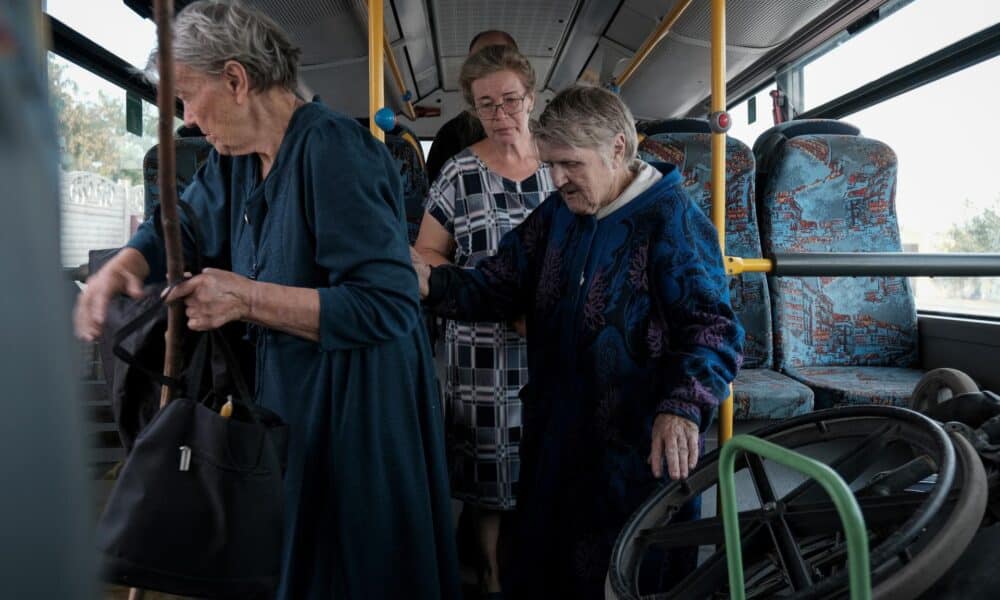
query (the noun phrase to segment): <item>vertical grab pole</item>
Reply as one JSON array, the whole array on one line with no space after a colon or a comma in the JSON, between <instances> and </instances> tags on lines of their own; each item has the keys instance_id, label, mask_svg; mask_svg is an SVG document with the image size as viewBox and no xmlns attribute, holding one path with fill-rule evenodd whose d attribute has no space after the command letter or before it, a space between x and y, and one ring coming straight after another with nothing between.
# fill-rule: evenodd
<instances>
[{"instance_id":1,"label":"vertical grab pole","mask_svg":"<svg viewBox=\"0 0 1000 600\"><path fill-rule=\"evenodd\" d=\"M368 46L369 68L369 123L372 134L380 141L384 141L384 132L375 124L375 114L384 104L384 74L383 70L384 54L384 35L383 4L382 0L368 0Z\"/></svg>"},{"instance_id":2,"label":"vertical grab pole","mask_svg":"<svg viewBox=\"0 0 1000 600\"><path fill-rule=\"evenodd\" d=\"M713 131L711 141L712 158L711 181L712 206L711 213L713 223L717 230L721 254L725 257L726 162L726 130L730 124L726 112L726 63L725 59L726 43L726 0L712 0L711 61L711 122ZM730 385L727 397L719 408L718 437L720 447L733 436L733 400L732 385Z\"/></svg>"},{"instance_id":3,"label":"vertical grab pole","mask_svg":"<svg viewBox=\"0 0 1000 600\"><path fill-rule=\"evenodd\" d=\"M168 284L173 286L183 279L184 267L177 202L175 155L173 125L176 109L174 87L174 67L172 21L174 14L174 0L155 0L155 11L157 30L159 83L157 96L159 113L158 176L162 224L166 253ZM181 332L185 326L184 303L174 302L168 305L168 320L164 367L164 375L171 378L180 372L182 363ZM161 388L161 408L171 400L172 389L166 385Z\"/></svg>"}]
</instances>

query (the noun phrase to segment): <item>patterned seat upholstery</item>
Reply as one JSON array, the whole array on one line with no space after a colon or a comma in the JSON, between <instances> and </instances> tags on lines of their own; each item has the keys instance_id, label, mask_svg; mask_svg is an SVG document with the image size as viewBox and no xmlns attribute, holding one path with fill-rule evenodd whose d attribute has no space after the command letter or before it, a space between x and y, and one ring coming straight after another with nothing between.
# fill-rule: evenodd
<instances>
[{"instance_id":1,"label":"patterned seat upholstery","mask_svg":"<svg viewBox=\"0 0 1000 600\"><path fill-rule=\"evenodd\" d=\"M917 367L917 321L913 296L907 279L900 277L770 277L774 321L776 362L781 371L810 386L816 394L816 409L861 403L903 404L922 374ZM759 207L765 255L783 252L887 252L902 251L894 202L897 166L895 153L883 143L860 136L856 127L834 121L817 120L785 123L764 133L754 146L765 180Z\"/></svg>"},{"instance_id":2,"label":"patterned seat upholstery","mask_svg":"<svg viewBox=\"0 0 1000 600\"><path fill-rule=\"evenodd\" d=\"M425 158L418 139L409 129L402 125L398 125L386 137L385 141L399 168L404 190L405 207L407 218L408 240L411 245L415 242L423 216L429 184L425 169Z\"/></svg>"},{"instance_id":3,"label":"patterned seat upholstery","mask_svg":"<svg viewBox=\"0 0 1000 600\"><path fill-rule=\"evenodd\" d=\"M201 135L189 137L181 137L175 138L176 159L176 176L177 193L179 197L190 183L198 169L207 159L212 147ZM148 218L159 203L160 193L157 180L158 172L158 144L153 146L145 155L143 161L144 197L144 217Z\"/></svg>"},{"instance_id":4,"label":"patterned seat upholstery","mask_svg":"<svg viewBox=\"0 0 1000 600\"><path fill-rule=\"evenodd\" d=\"M425 168L425 158L419 140L413 132L405 126L397 123L396 127L385 134L385 142L398 167L403 186L408 238L411 245L415 242L423 216L429 184ZM357 119L364 127L368 128L368 118Z\"/></svg>"},{"instance_id":5,"label":"patterned seat upholstery","mask_svg":"<svg viewBox=\"0 0 1000 600\"><path fill-rule=\"evenodd\" d=\"M773 363L771 313L766 277L763 273L747 273L731 279L731 302L746 331L745 352L743 368L734 383L734 401L735 417L739 419L780 419L812 411L813 395L809 388L770 369ZM710 130L707 121L696 119L671 119L641 123L636 127L642 138L638 151L643 160L667 162L678 165L682 172L686 190L706 214L710 214L711 201L710 182L711 152ZM727 138L727 191L726 252L730 255L754 258L761 256L760 239L753 205L755 158L748 147L737 139Z\"/></svg>"}]
</instances>

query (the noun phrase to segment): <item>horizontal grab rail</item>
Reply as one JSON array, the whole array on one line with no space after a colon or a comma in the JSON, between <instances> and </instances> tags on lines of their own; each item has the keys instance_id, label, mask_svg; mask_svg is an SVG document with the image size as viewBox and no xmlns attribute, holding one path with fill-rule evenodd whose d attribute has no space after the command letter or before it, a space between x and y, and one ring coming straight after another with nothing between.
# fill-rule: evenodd
<instances>
[{"instance_id":1,"label":"horizontal grab rail","mask_svg":"<svg viewBox=\"0 0 1000 600\"><path fill-rule=\"evenodd\" d=\"M774 255L771 274L778 276L903 276L977 277L1000 276L1000 253L988 254L956 253L779 253Z\"/></svg>"}]
</instances>

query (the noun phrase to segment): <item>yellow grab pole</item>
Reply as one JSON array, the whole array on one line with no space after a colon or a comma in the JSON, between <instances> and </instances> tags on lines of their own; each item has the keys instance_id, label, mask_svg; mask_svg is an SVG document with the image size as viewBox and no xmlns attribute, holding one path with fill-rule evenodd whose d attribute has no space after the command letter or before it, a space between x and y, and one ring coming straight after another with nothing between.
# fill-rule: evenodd
<instances>
[{"instance_id":1,"label":"yellow grab pole","mask_svg":"<svg viewBox=\"0 0 1000 600\"><path fill-rule=\"evenodd\" d=\"M384 104L384 77L383 66L384 56L383 52L384 42L383 0L368 0L368 46L369 68L369 123L372 134L380 141L384 141L384 132L375 124L375 114Z\"/></svg>"},{"instance_id":2,"label":"yellow grab pole","mask_svg":"<svg viewBox=\"0 0 1000 600\"><path fill-rule=\"evenodd\" d=\"M726 65L725 61L726 41L725 29L726 19L726 0L712 0L711 61L711 104L713 131L711 144L712 154L711 186L712 198L712 220L717 230L721 254L725 256L726 159L726 130L729 124L727 115L724 127L715 127L719 120L718 116L726 113ZM720 446L730 439L733 433L733 394L731 385L728 396L719 409L718 437Z\"/></svg>"},{"instance_id":3,"label":"yellow grab pole","mask_svg":"<svg viewBox=\"0 0 1000 600\"><path fill-rule=\"evenodd\" d=\"M411 101L404 99L407 91L403 77L390 44L388 38L384 38L384 52L392 75L400 95L404 103L404 110L408 118L415 121L416 117L415 110Z\"/></svg>"},{"instance_id":4,"label":"yellow grab pole","mask_svg":"<svg viewBox=\"0 0 1000 600\"><path fill-rule=\"evenodd\" d=\"M652 51L667 34L693 0L681 0L674 7L662 20L656 30L649 35L626 67L622 74L615 79L614 84L620 87L631 77Z\"/></svg>"}]
</instances>

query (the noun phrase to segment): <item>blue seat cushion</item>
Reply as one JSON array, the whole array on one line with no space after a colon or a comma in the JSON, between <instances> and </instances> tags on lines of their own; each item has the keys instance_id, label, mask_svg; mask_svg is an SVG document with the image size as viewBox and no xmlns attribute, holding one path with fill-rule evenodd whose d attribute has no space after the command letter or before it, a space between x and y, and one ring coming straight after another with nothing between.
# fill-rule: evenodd
<instances>
[{"instance_id":1,"label":"blue seat cushion","mask_svg":"<svg viewBox=\"0 0 1000 600\"><path fill-rule=\"evenodd\" d=\"M918 369L893 367L849 366L809 366L786 369L787 374L812 388L815 394L815 409L820 409L861 404L904 405L924 372Z\"/></svg>"},{"instance_id":2,"label":"blue seat cushion","mask_svg":"<svg viewBox=\"0 0 1000 600\"><path fill-rule=\"evenodd\" d=\"M734 382L734 418L739 420L760 419L782 419L808 413L813 409L814 395L810 388L797 381L770 369L742 369Z\"/></svg>"}]
</instances>

